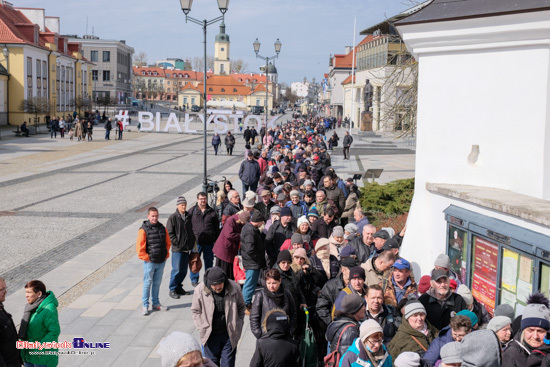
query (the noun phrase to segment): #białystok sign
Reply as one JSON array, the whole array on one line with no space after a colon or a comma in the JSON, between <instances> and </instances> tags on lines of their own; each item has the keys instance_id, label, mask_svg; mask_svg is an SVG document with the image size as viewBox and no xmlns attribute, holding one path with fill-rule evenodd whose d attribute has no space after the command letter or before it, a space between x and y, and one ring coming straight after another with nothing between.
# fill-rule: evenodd
<instances>
[{"instance_id":1,"label":"#bia\u0142ystok sign","mask_svg":"<svg viewBox=\"0 0 550 367\"><path fill-rule=\"evenodd\" d=\"M143 111L138 111L138 121L140 124L140 131L151 131L168 133L170 129L174 129L179 133L195 133L198 131L189 128L189 124L192 116L198 116L202 124L204 124L204 116L201 114L192 114L186 113L183 121L179 120L175 113L170 113L163 129L160 127L161 117L161 112L154 113ZM213 131L219 134L226 134L231 128L235 134L239 131L238 123L242 115L224 114L212 114L208 116L207 124L214 123ZM243 121L243 129L254 124L251 120L255 120L258 130L262 128L263 120L260 116L254 115L247 115ZM127 110L120 110L115 118L122 122L125 129L128 124L129 115ZM267 124L267 129L276 127L275 122L279 116L274 116Z\"/></svg>"}]
</instances>

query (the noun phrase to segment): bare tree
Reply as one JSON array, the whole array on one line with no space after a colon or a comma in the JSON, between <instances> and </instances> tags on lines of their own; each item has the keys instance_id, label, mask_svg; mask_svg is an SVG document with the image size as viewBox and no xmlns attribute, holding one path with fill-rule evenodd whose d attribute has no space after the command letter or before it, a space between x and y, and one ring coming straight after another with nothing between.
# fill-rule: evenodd
<instances>
[{"instance_id":1,"label":"bare tree","mask_svg":"<svg viewBox=\"0 0 550 367\"><path fill-rule=\"evenodd\" d=\"M299 98L296 94L292 93L292 91L290 87L287 87L285 90L284 98L283 99L284 101L288 101L290 105L294 105Z\"/></svg>"},{"instance_id":2,"label":"bare tree","mask_svg":"<svg viewBox=\"0 0 550 367\"><path fill-rule=\"evenodd\" d=\"M235 59L230 61L230 67L231 73L235 73L240 74L249 72L249 66L247 62L246 62L242 59Z\"/></svg>"},{"instance_id":3,"label":"bare tree","mask_svg":"<svg viewBox=\"0 0 550 367\"><path fill-rule=\"evenodd\" d=\"M185 58L184 66L184 70L188 70L188 71L192 70L192 64L190 59L188 57L186 60Z\"/></svg>"},{"instance_id":4,"label":"bare tree","mask_svg":"<svg viewBox=\"0 0 550 367\"><path fill-rule=\"evenodd\" d=\"M204 69L204 58L199 56L196 56L191 59L192 70L199 72L203 71ZM207 55L207 70L213 69L214 67L214 57L210 55Z\"/></svg>"},{"instance_id":5,"label":"bare tree","mask_svg":"<svg viewBox=\"0 0 550 367\"><path fill-rule=\"evenodd\" d=\"M35 125L38 125L38 116L44 114L50 113L50 108L49 99L42 97L30 97L21 101L19 107L20 110L27 113L34 114L35 118Z\"/></svg>"},{"instance_id":6,"label":"bare tree","mask_svg":"<svg viewBox=\"0 0 550 367\"><path fill-rule=\"evenodd\" d=\"M74 105L77 110L79 115L81 115L81 110L82 108L86 109L86 108L90 107L90 100L81 96L78 96L74 99L73 99L71 104Z\"/></svg>"},{"instance_id":7,"label":"bare tree","mask_svg":"<svg viewBox=\"0 0 550 367\"><path fill-rule=\"evenodd\" d=\"M133 65L139 67L143 67L147 65L147 53L143 51L141 51L135 55Z\"/></svg>"}]
</instances>

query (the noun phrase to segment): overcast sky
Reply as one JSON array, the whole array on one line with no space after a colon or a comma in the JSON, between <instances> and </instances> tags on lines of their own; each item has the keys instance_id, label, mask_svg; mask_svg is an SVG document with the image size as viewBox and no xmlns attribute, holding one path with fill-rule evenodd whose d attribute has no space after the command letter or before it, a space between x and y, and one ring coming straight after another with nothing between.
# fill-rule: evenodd
<instances>
[{"instance_id":1,"label":"overcast sky","mask_svg":"<svg viewBox=\"0 0 550 367\"><path fill-rule=\"evenodd\" d=\"M353 40L353 19L357 17L356 45L360 40L359 31L411 7L410 0L231 0L225 17L226 29L231 41L230 57L234 59L241 58L248 64L250 71L258 72L264 61L255 58L252 44L257 37L261 43L260 56L275 56L273 44L278 37L283 44L279 58L275 62L279 75L279 81L289 83L314 77L319 81L328 70L329 54L344 53L345 45L351 45ZM93 33L103 39L124 40L138 52L147 52L149 64L166 57L190 58L203 55L203 42L202 27L186 22L178 0L158 0L154 1L134 0L94 0L90 1L62 0L11 0L15 7L45 8L47 16L59 16L61 20L61 34L86 34L86 19L88 19L88 34ZM212 19L220 15L216 0L195 0L190 16L200 19ZM214 36L219 32L219 22L208 27L207 46L209 55L213 53Z\"/></svg>"}]
</instances>

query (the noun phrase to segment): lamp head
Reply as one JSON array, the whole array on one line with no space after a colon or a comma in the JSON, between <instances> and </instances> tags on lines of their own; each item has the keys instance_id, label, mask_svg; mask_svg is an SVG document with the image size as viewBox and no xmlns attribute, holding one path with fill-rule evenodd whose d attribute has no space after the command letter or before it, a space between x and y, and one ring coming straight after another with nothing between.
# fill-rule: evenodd
<instances>
[{"instance_id":1,"label":"lamp head","mask_svg":"<svg viewBox=\"0 0 550 367\"><path fill-rule=\"evenodd\" d=\"M218 6L221 13L224 14L227 12L228 8L229 0L218 0Z\"/></svg>"},{"instance_id":2,"label":"lamp head","mask_svg":"<svg viewBox=\"0 0 550 367\"><path fill-rule=\"evenodd\" d=\"M253 44L254 50L255 53L258 54L260 49L260 45L261 45L258 39L257 37Z\"/></svg>"},{"instance_id":3,"label":"lamp head","mask_svg":"<svg viewBox=\"0 0 550 367\"><path fill-rule=\"evenodd\" d=\"M6 58L9 56L9 52L10 53L8 48L6 47L8 46L5 46L2 51L4 57Z\"/></svg>"},{"instance_id":4,"label":"lamp head","mask_svg":"<svg viewBox=\"0 0 550 367\"><path fill-rule=\"evenodd\" d=\"M276 53L277 53L277 56L280 52L282 44L278 38L274 44Z\"/></svg>"},{"instance_id":5,"label":"lamp head","mask_svg":"<svg viewBox=\"0 0 550 367\"><path fill-rule=\"evenodd\" d=\"M193 0L180 0L181 8L185 15L187 15L191 10L191 8Z\"/></svg>"}]
</instances>

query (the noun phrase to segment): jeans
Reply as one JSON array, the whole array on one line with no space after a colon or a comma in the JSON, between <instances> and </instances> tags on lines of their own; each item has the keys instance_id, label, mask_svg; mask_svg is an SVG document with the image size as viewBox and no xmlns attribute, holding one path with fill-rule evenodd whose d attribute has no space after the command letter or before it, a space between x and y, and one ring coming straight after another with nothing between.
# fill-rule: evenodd
<instances>
[{"instance_id":1,"label":"jeans","mask_svg":"<svg viewBox=\"0 0 550 367\"><path fill-rule=\"evenodd\" d=\"M122 140L122 138L123 130L119 130L118 133L118 140Z\"/></svg>"},{"instance_id":2,"label":"jeans","mask_svg":"<svg viewBox=\"0 0 550 367\"><path fill-rule=\"evenodd\" d=\"M218 153L218 149L219 145L218 144L214 144L216 145L213 145L215 151L215 155L219 154Z\"/></svg>"},{"instance_id":3,"label":"jeans","mask_svg":"<svg viewBox=\"0 0 550 367\"><path fill-rule=\"evenodd\" d=\"M51 138L57 137L57 130L53 128L51 128Z\"/></svg>"},{"instance_id":4,"label":"jeans","mask_svg":"<svg viewBox=\"0 0 550 367\"><path fill-rule=\"evenodd\" d=\"M250 305L252 302L252 298L257 285L258 280L260 273L260 269L253 269L247 270L245 272L246 279L242 290L244 301L246 305Z\"/></svg>"},{"instance_id":5,"label":"jeans","mask_svg":"<svg viewBox=\"0 0 550 367\"><path fill-rule=\"evenodd\" d=\"M234 367L235 365L237 348L233 349L231 343L229 336L227 332L216 335L211 334L209 338L204 346L204 353L205 357L209 358L216 366L225 367Z\"/></svg>"},{"instance_id":6,"label":"jeans","mask_svg":"<svg viewBox=\"0 0 550 367\"><path fill-rule=\"evenodd\" d=\"M187 274L188 265L189 257L189 252L172 252L172 268L169 286L170 291L183 290L182 284Z\"/></svg>"},{"instance_id":7,"label":"jeans","mask_svg":"<svg viewBox=\"0 0 550 367\"><path fill-rule=\"evenodd\" d=\"M105 130L105 139L108 140L110 139L110 130Z\"/></svg>"},{"instance_id":8,"label":"jeans","mask_svg":"<svg viewBox=\"0 0 550 367\"><path fill-rule=\"evenodd\" d=\"M213 260L214 256L213 251L213 244L209 244L201 245L197 244L197 249L198 253L203 255L203 267L205 271L213 266ZM190 272L190 278L192 283L199 283L199 273L196 273Z\"/></svg>"},{"instance_id":9,"label":"jeans","mask_svg":"<svg viewBox=\"0 0 550 367\"><path fill-rule=\"evenodd\" d=\"M149 307L149 300L150 294L152 301L152 305L155 306L160 304L159 297L159 293L160 285L162 280L164 268L166 261L159 263L148 262L144 261L143 266L144 275L143 282L143 288L142 299L143 307Z\"/></svg>"},{"instance_id":10,"label":"jeans","mask_svg":"<svg viewBox=\"0 0 550 367\"><path fill-rule=\"evenodd\" d=\"M60 134L61 138L64 138L64 134L65 130L64 128L60 128Z\"/></svg>"}]
</instances>

